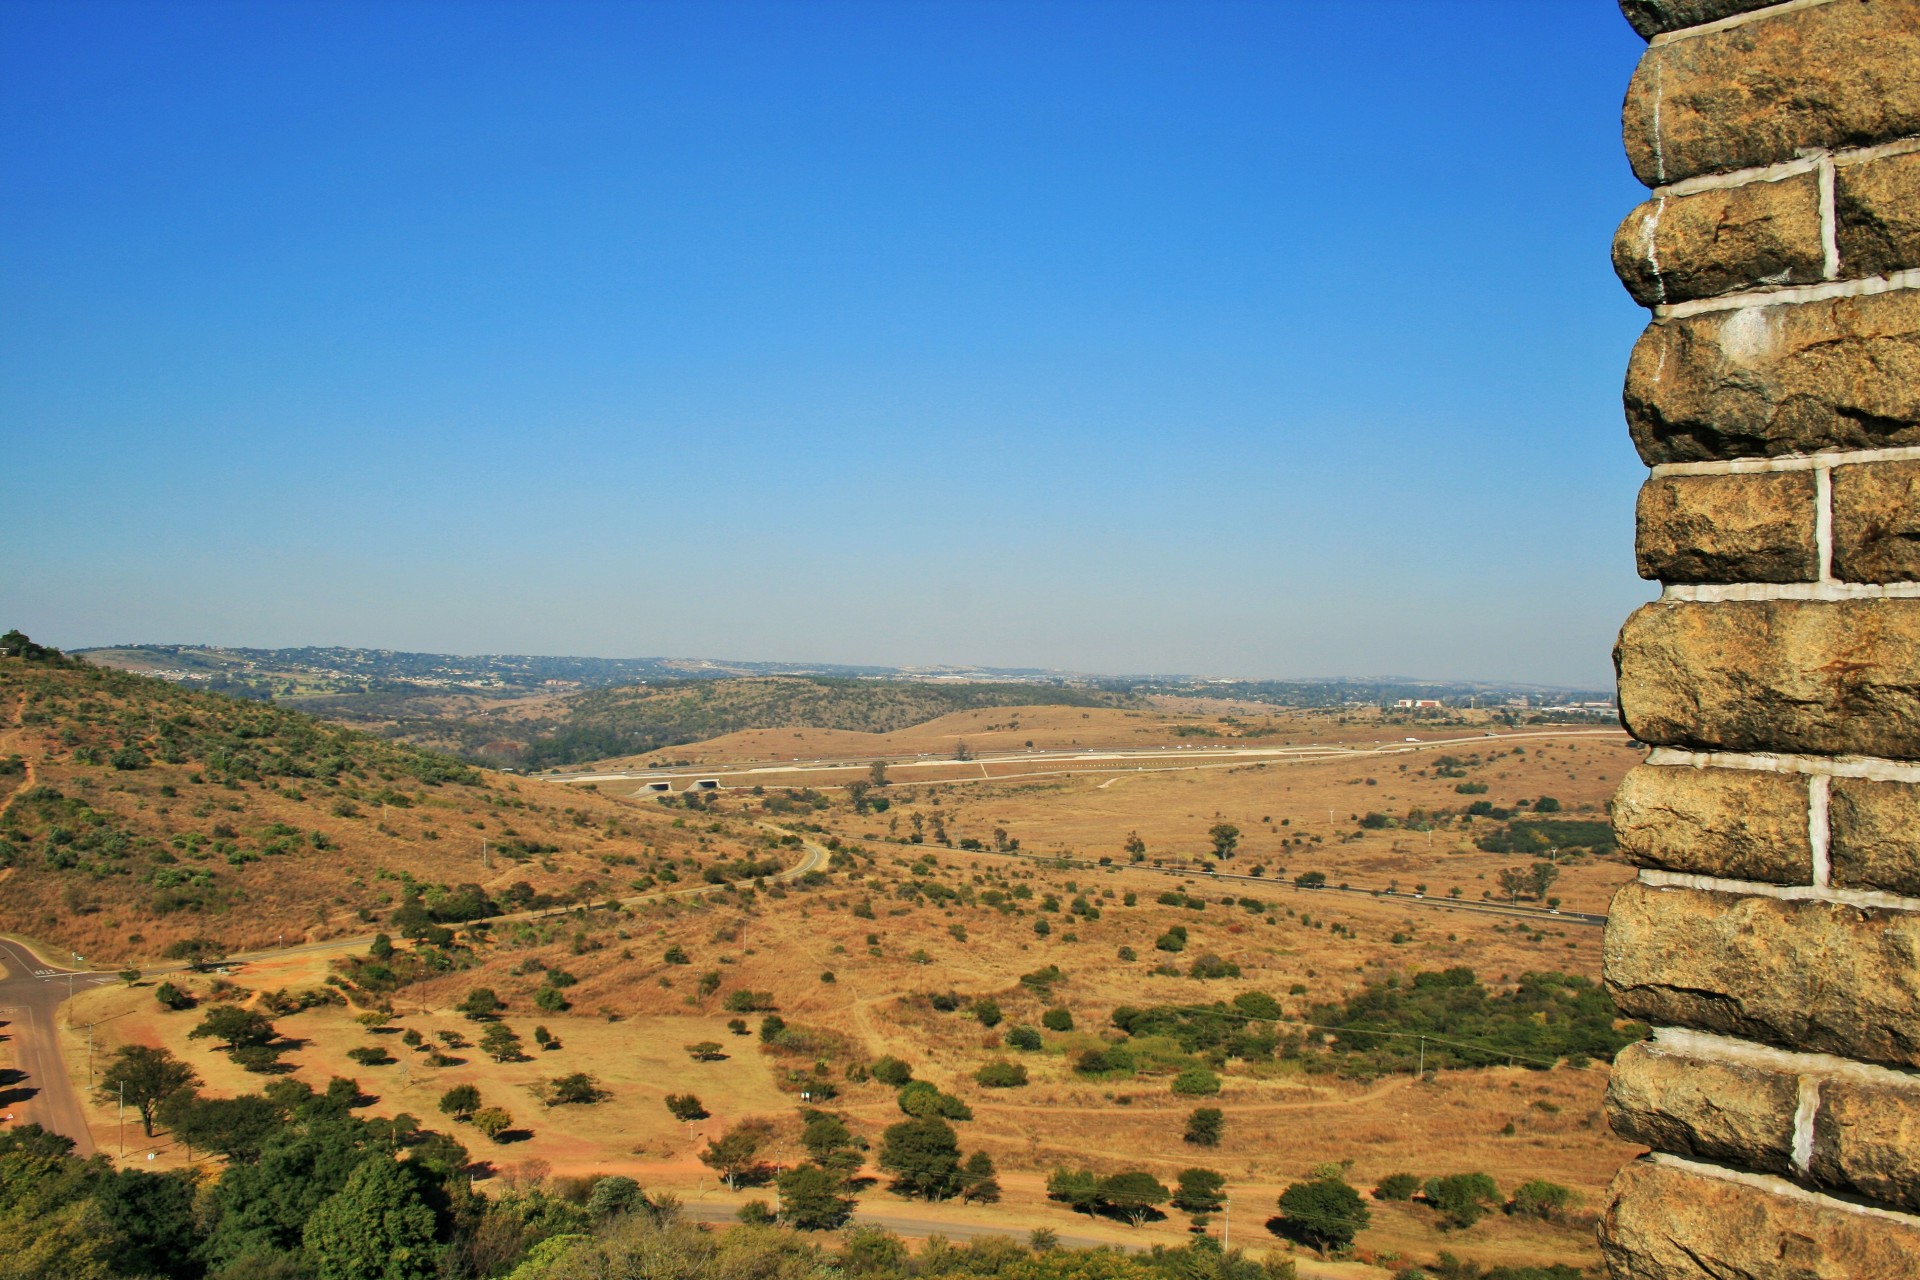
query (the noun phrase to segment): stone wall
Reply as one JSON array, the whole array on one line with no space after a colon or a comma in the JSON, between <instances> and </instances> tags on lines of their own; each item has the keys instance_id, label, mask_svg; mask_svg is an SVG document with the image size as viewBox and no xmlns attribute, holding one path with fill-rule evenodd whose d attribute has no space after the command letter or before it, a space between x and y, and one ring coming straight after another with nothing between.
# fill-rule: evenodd
<instances>
[{"instance_id":1,"label":"stone wall","mask_svg":"<svg viewBox=\"0 0 1920 1280\"><path fill-rule=\"evenodd\" d=\"M1616 652L1623 720L1653 750L1622 784L1613 812L1620 846L1642 870L1615 900L1606 938L1606 981L1624 1012L1655 1027L1653 1039L1620 1055L1607 1099L1615 1132L1653 1149L1619 1174L1600 1232L1612 1274L1642 1280L1799 1280L1920 1276L1920 0L1622 0L1627 18L1650 43L1629 87L1622 120L1628 157L1653 196L1627 216L1612 245L1626 289L1653 314L1629 361L1624 400L1632 439L1651 474L1638 500L1637 565L1663 592L1626 622Z\"/></svg>"}]
</instances>

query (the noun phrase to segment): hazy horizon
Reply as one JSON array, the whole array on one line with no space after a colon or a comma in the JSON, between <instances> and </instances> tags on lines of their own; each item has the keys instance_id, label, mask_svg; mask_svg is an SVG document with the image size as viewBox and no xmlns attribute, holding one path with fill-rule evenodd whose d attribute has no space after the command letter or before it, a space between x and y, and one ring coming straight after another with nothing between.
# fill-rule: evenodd
<instances>
[{"instance_id":1,"label":"hazy horizon","mask_svg":"<svg viewBox=\"0 0 1920 1280\"><path fill-rule=\"evenodd\" d=\"M233 647L332 645L444 653L761 655L745 661L1132 672L1489 671L1436 678L1606 688L1616 627L1653 590L1633 576L1631 496L1644 476L1620 420L1619 371L1644 318L1611 276L1608 240L1641 191L1621 158L1617 104L1642 44L1610 5L1527 6L1242 4L188 5L20 3L0 14L0 154L13 181L0 203L0 498L10 515L0 621L65 648L210 635Z\"/></svg>"}]
</instances>

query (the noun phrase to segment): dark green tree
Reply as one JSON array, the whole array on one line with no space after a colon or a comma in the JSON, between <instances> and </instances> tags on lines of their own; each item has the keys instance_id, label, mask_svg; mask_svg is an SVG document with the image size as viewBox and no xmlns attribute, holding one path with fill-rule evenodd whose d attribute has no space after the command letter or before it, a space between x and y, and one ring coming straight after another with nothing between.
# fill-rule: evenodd
<instances>
[{"instance_id":1,"label":"dark green tree","mask_svg":"<svg viewBox=\"0 0 1920 1280\"><path fill-rule=\"evenodd\" d=\"M340 1191L318 1206L302 1232L307 1254L313 1261L320 1280L430 1280L439 1273L441 1250L436 1242L437 1222L434 1210L423 1195L419 1177L409 1166L376 1154L355 1168Z\"/></svg>"},{"instance_id":2,"label":"dark green tree","mask_svg":"<svg viewBox=\"0 0 1920 1280\"><path fill-rule=\"evenodd\" d=\"M1357 1192L1340 1178L1324 1177L1288 1185L1278 1199L1283 1234L1321 1250L1344 1248L1351 1244L1356 1233L1369 1223L1370 1213Z\"/></svg>"},{"instance_id":3,"label":"dark green tree","mask_svg":"<svg viewBox=\"0 0 1920 1280\"><path fill-rule=\"evenodd\" d=\"M854 1199L844 1194L845 1184L840 1177L815 1164L801 1164L780 1174L777 1179L780 1196L780 1217L783 1222L800 1229L817 1231L838 1230L851 1218L855 1205Z\"/></svg>"},{"instance_id":4,"label":"dark green tree","mask_svg":"<svg viewBox=\"0 0 1920 1280\"><path fill-rule=\"evenodd\" d=\"M997 1203L1001 1199L1002 1189L997 1179L997 1171L991 1158L986 1152L976 1151L967 1157L961 1168L960 1177L961 1197L966 1201L973 1203Z\"/></svg>"},{"instance_id":5,"label":"dark green tree","mask_svg":"<svg viewBox=\"0 0 1920 1280\"><path fill-rule=\"evenodd\" d=\"M1177 1188L1172 1199L1172 1207L1190 1215L1207 1215L1219 1212L1225 1202L1225 1178L1217 1172L1196 1167L1184 1170L1178 1175Z\"/></svg>"},{"instance_id":6,"label":"dark green tree","mask_svg":"<svg viewBox=\"0 0 1920 1280\"><path fill-rule=\"evenodd\" d=\"M1112 1175L1099 1184L1099 1195L1104 1206L1136 1227L1154 1213L1158 1205L1168 1202L1170 1191L1147 1171L1134 1170Z\"/></svg>"},{"instance_id":7,"label":"dark green tree","mask_svg":"<svg viewBox=\"0 0 1920 1280\"><path fill-rule=\"evenodd\" d=\"M223 1003L213 1007L188 1035L189 1039L211 1038L233 1049L249 1046L266 1046L279 1037L277 1029L265 1015L256 1010L246 1009L231 1003Z\"/></svg>"},{"instance_id":8,"label":"dark green tree","mask_svg":"<svg viewBox=\"0 0 1920 1280\"><path fill-rule=\"evenodd\" d=\"M1217 1146L1221 1139L1224 1120L1223 1112L1219 1108L1204 1107L1196 1109L1189 1114L1183 1138L1189 1144L1207 1147Z\"/></svg>"},{"instance_id":9,"label":"dark green tree","mask_svg":"<svg viewBox=\"0 0 1920 1280\"><path fill-rule=\"evenodd\" d=\"M894 1187L898 1192L932 1201L949 1198L960 1190L960 1161L956 1133L948 1123L933 1116L904 1121L885 1129L878 1164L895 1175Z\"/></svg>"},{"instance_id":10,"label":"dark green tree","mask_svg":"<svg viewBox=\"0 0 1920 1280\"><path fill-rule=\"evenodd\" d=\"M123 1101L137 1109L146 1137L153 1137L155 1111L167 1098L198 1085L200 1081L193 1069L165 1049L129 1043L116 1049L103 1074L98 1089L102 1098Z\"/></svg>"}]
</instances>

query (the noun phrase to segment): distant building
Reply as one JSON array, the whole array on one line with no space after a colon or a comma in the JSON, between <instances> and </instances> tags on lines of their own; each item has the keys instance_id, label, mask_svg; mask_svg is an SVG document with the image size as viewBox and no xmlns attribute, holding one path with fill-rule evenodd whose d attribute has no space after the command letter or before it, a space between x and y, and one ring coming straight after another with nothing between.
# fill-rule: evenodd
<instances>
[{"instance_id":1,"label":"distant building","mask_svg":"<svg viewBox=\"0 0 1920 1280\"><path fill-rule=\"evenodd\" d=\"M1439 708L1444 705L1439 699L1398 699L1394 705L1396 709L1418 709Z\"/></svg>"}]
</instances>

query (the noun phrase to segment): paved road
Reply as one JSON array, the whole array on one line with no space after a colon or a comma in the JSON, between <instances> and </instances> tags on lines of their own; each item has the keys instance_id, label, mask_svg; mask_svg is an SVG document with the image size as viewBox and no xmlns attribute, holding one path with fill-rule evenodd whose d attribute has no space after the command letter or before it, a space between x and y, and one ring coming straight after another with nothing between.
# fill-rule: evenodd
<instances>
[{"instance_id":1,"label":"paved road","mask_svg":"<svg viewBox=\"0 0 1920 1280\"><path fill-rule=\"evenodd\" d=\"M11 1124L36 1123L72 1138L80 1155L92 1154L94 1146L81 1103L62 1065L56 1029L59 1006L74 990L115 980L112 975L75 972L48 965L19 943L0 937L0 1039L6 1042L0 1053L7 1065L0 1072L0 1115L12 1114Z\"/></svg>"}]
</instances>

